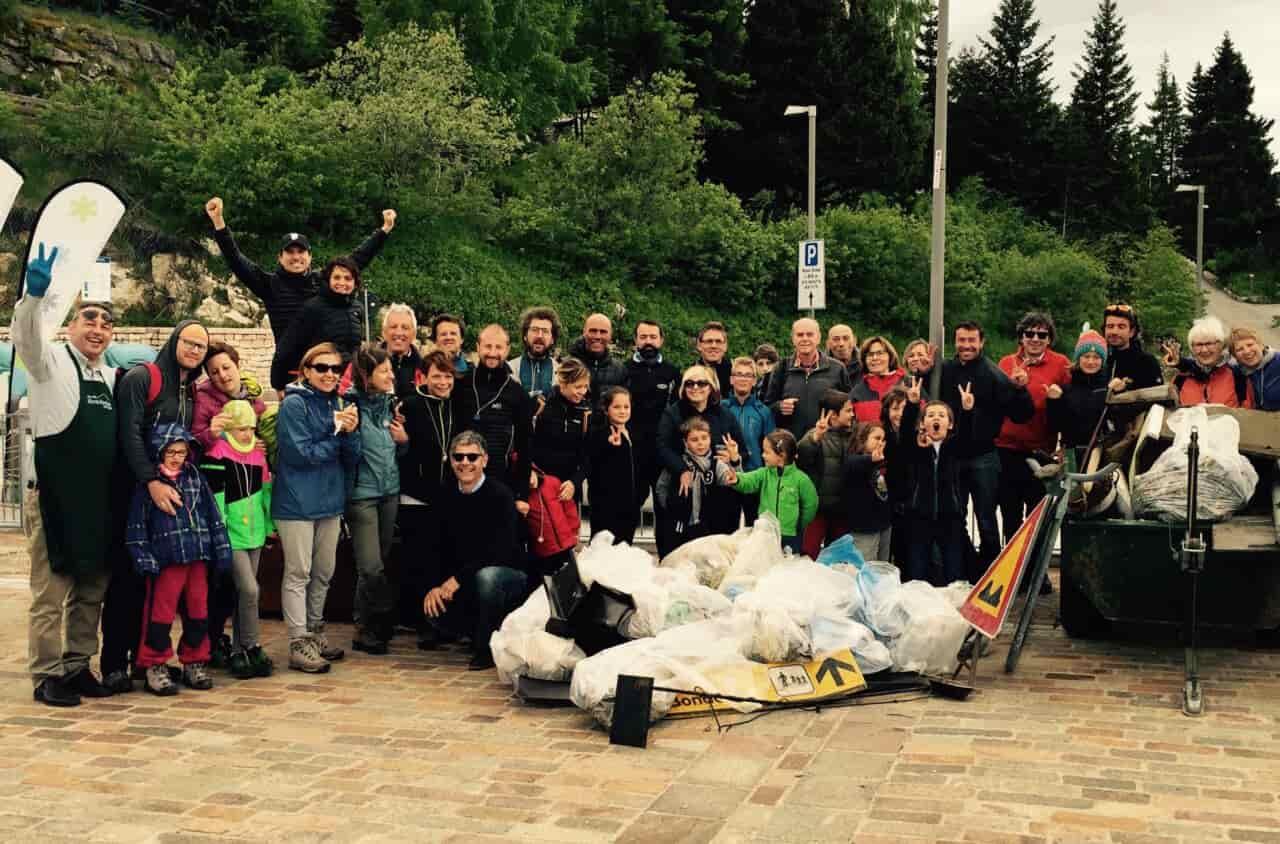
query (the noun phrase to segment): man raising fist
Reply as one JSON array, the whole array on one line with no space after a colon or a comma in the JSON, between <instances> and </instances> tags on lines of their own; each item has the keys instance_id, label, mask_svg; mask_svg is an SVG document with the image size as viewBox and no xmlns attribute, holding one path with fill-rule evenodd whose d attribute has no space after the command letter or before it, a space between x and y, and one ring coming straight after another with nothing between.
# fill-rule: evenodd
<instances>
[{"instance_id":1,"label":"man raising fist","mask_svg":"<svg viewBox=\"0 0 1280 844\"><path fill-rule=\"evenodd\" d=\"M213 225L216 242L231 272L261 300L267 310L274 339L278 343L304 302L321 289L320 273L312 269L311 244L305 236L293 231L282 238L276 269L269 272L255 264L240 252L225 221L223 199L214 196L205 203L205 210ZM382 225L351 253L351 257L362 270L378 255L396 222L396 212L391 208L382 211Z\"/></svg>"}]
</instances>

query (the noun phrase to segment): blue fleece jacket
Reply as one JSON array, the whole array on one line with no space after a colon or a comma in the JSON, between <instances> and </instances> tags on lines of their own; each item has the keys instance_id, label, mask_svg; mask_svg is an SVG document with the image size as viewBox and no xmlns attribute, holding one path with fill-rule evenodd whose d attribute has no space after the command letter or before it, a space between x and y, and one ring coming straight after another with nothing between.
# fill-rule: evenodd
<instances>
[{"instance_id":1,"label":"blue fleece jacket","mask_svg":"<svg viewBox=\"0 0 1280 844\"><path fill-rule=\"evenodd\" d=\"M400 494L399 470L397 460L408 453L408 445L398 446L391 437L390 426L393 420L395 397L390 394L377 394L363 393L353 388L346 395L347 400L356 402L360 416L358 432L361 443L360 459L350 500L371 499Z\"/></svg>"},{"instance_id":2,"label":"blue fleece jacket","mask_svg":"<svg viewBox=\"0 0 1280 844\"><path fill-rule=\"evenodd\" d=\"M749 471L763 467L762 443L765 436L777 428L772 410L752 393L745 402L740 402L735 394L731 393L720 403L738 422L745 439L740 445L744 471Z\"/></svg>"},{"instance_id":3,"label":"blue fleece jacket","mask_svg":"<svg viewBox=\"0 0 1280 844\"><path fill-rule=\"evenodd\" d=\"M1280 355L1269 349L1264 352L1263 359L1259 366L1251 371L1236 362L1235 367L1246 375L1252 385L1255 405L1255 409L1270 411L1280 410Z\"/></svg>"},{"instance_id":4,"label":"blue fleece jacket","mask_svg":"<svg viewBox=\"0 0 1280 844\"><path fill-rule=\"evenodd\" d=\"M164 449L173 442L183 441L189 444L188 462L184 464L176 480L171 480L161 472L156 479L174 486L182 497L182 507L172 516L155 507L145 482L137 485L131 503L126 528L126 542L137 573L156 576L164 568L174 565L202 561L218 569L230 568L231 548L226 529L213 495L204 478L190 459L196 448L194 437L180 424L165 423L154 426L149 438L150 451L157 466L160 462Z\"/></svg>"},{"instance_id":5,"label":"blue fleece jacket","mask_svg":"<svg viewBox=\"0 0 1280 844\"><path fill-rule=\"evenodd\" d=\"M299 520L310 521L337 516L343 513L349 489L354 480L361 453L361 440L358 432L335 434L334 415L339 409L339 399L335 394L319 392L307 384L292 384L287 389L278 414L277 425L278 453L271 514L275 520Z\"/></svg>"}]
</instances>

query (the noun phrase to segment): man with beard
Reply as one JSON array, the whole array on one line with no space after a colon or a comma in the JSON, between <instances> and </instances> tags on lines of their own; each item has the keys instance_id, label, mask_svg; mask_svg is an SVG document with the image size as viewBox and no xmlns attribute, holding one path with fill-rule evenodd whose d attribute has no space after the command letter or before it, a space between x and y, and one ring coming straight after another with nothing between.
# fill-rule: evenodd
<instances>
[{"instance_id":1,"label":"man with beard","mask_svg":"<svg viewBox=\"0 0 1280 844\"><path fill-rule=\"evenodd\" d=\"M223 199L214 196L204 206L213 226L216 242L229 268L239 281L261 300L267 311L275 342L279 343L304 303L323 289L328 280L312 269L311 245L304 235L292 231L282 239L276 268L271 272L261 268L242 254L225 222ZM382 211L382 225L349 255L362 270L378 255L396 223L397 215L393 208Z\"/></svg>"},{"instance_id":2,"label":"man with beard","mask_svg":"<svg viewBox=\"0 0 1280 844\"><path fill-rule=\"evenodd\" d=\"M637 490L636 500L642 502L654 489L661 468L656 458L656 443L658 423L667 407L672 402L680 377L678 370L663 358L661 351L664 341L663 331L659 323L653 320L641 320L636 326L634 339L635 351L626 365L627 382L631 395L632 412L630 426Z\"/></svg>"},{"instance_id":3,"label":"man with beard","mask_svg":"<svg viewBox=\"0 0 1280 844\"><path fill-rule=\"evenodd\" d=\"M1104 311L1104 335L1108 344L1107 364L1110 377L1110 388L1112 392L1156 386L1163 383L1163 374L1159 363L1154 356L1143 350L1137 313L1131 306L1123 304L1107 305Z\"/></svg>"},{"instance_id":4,"label":"man with beard","mask_svg":"<svg viewBox=\"0 0 1280 844\"><path fill-rule=\"evenodd\" d=\"M535 403L513 377L507 363L509 340L507 332L500 325L490 324L480 331L477 348L478 360L462 377L453 395L458 408L459 426L478 431L485 439L490 474L499 478L513 491L522 514L526 512L530 470L529 443Z\"/></svg>"},{"instance_id":5,"label":"man with beard","mask_svg":"<svg viewBox=\"0 0 1280 844\"><path fill-rule=\"evenodd\" d=\"M589 370L591 378L589 400L592 405L609 388L615 386L626 386L627 371L622 364L610 355L609 346L612 339L612 323L604 314L596 313L589 316L584 323L582 337L570 348L570 354L585 364Z\"/></svg>"},{"instance_id":6,"label":"man with beard","mask_svg":"<svg viewBox=\"0 0 1280 844\"><path fill-rule=\"evenodd\" d=\"M716 375L719 382L718 390L721 395L727 395L731 388L730 382L732 373L731 360L728 356L728 332L723 323L716 321L708 321L699 331L696 338L696 346L699 356L698 363L712 370Z\"/></svg>"},{"instance_id":7,"label":"man with beard","mask_svg":"<svg viewBox=\"0 0 1280 844\"><path fill-rule=\"evenodd\" d=\"M980 542L976 560L972 562L966 576L972 583L976 581L999 552L1001 545L996 513L1000 478L1000 461L994 444L1006 418L1016 423L1027 423L1034 417L1035 409L1026 387L1013 381L983 354L985 339L981 325L972 321L962 321L956 325L954 332L956 356L942 364L939 398L951 407L953 418L961 419L961 413L975 407L969 421L970 436L957 439L955 449L962 510L972 496L974 514L978 522Z\"/></svg>"},{"instance_id":8,"label":"man with beard","mask_svg":"<svg viewBox=\"0 0 1280 844\"><path fill-rule=\"evenodd\" d=\"M858 348L858 339L851 327L845 324L838 324L833 326L828 330L827 353L834 359L844 365L849 376L851 383L856 383L861 372L861 366L857 352Z\"/></svg>"},{"instance_id":9,"label":"man with beard","mask_svg":"<svg viewBox=\"0 0 1280 844\"><path fill-rule=\"evenodd\" d=\"M395 377L395 394L402 397L413 393L416 386L425 380L426 371L421 355L414 342L417 335L417 320L413 309L406 304L392 303L386 310L383 316L381 332L381 345L388 353Z\"/></svg>"},{"instance_id":10,"label":"man with beard","mask_svg":"<svg viewBox=\"0 0 1280 844\"><path fill-rule=\"evenodd\" d=\"M520 316L521 336L524 348L523 354L508 361L512 374L531 397L549 396L553 387L556 361L555 354L561 331L561 322L554 308L543 306L527 308Z\"/></svg>"}]
</instances>

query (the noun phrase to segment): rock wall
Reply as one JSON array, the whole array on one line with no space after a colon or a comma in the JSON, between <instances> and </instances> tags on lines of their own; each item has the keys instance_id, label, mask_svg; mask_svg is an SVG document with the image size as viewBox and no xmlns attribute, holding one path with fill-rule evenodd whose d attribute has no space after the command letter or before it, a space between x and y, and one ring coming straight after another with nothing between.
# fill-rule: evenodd
<instances>
[{"instance_id":1,"label":"rock wall","mask_svg":"<svg viewBox=\"0 0 1280 844\"><path fill-rule=\"evenodd\" d=\"M175 68L177 57L172 49L157 43L79 24L71 24L47 12L38 10L18 18L11 29L0 36L0 86L26 94L38 93L49 87L77 79L94 80L106 77L129 79L144 73L166 77Z\"/></svg>"},{"instance_id":2,"label":"rock wall","mask_svg":"<svg viewBox=\"0 0 1280 844\"><path fill-rule=\"evenodd\" d=\"M253 373L266 388L269 379L271 358L274 352L274 341L270 329L250 328L241 329L216 327L209 330L212 339L228 343L236 347L241 359L241 369ZM114 333L114 342L145 344L157 349L166 341L172 332L172 326L153 327L118 327ZM8 325L0 328L0 341L8 342L10 333ZM59 331L58 339L64 339L64 332Z\"/></svg>"}]
</instances>

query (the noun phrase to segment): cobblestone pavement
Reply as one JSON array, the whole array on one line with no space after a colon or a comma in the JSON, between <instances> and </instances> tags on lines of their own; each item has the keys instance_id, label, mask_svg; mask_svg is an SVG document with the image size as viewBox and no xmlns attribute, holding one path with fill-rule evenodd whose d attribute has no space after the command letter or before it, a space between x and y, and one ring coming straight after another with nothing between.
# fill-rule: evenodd
<instances>
[{"instance_id":1,"label":"cobblestone pavement","mask_svg":"<svg viewBox=\"0 0 1280 844\"><path fill-rule=\"evenodd\" d=\"M709 720L664 722L652 729L648 750L612 747L587 716L574 709L533 708L514 703L492 672L468 673L462 652L418 653L411 639L397 640L389 657L350 655L327 676L282 671L270 679L239 682L218 674L216 689L161 700L140 692L61 711L34 704L25 672L26 577L9 564L0 578L0 833L6 841L74 842L303 841L609 841L637 842L840 841L1117 842L1280 841L1280 653L1216 649L1203 654L1208 713L1196 721L1180 715L1181 651L1072 641L1052 626L1053 606L1043 609L1017 674L1003 674L1004 637L981 668L981 691L966 702L940 700L773 714L718 735ZM279 664L286 661L281 623L267 621L268 648Z\"/></svg>"}]
</instances>

